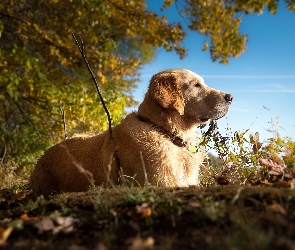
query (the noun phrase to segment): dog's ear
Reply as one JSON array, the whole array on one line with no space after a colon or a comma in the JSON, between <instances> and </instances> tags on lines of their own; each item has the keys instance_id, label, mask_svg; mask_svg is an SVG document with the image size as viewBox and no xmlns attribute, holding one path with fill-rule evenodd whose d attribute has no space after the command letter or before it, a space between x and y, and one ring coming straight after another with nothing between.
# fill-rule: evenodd
<instances>
[{"instance_id":1,"label":"dog's ear","mask_svg":"<svg viewBox=\"0 0 295 250\"><path fill-rule=\"evenodd\" d=\"M178 83L178 77L177 73L163 71L153 76L150 82L149 90L152 98L158 102L161 106L167 109L169 109L177 111L180 115L184 115L184 99Z\"/></svg>"}]
</instances>

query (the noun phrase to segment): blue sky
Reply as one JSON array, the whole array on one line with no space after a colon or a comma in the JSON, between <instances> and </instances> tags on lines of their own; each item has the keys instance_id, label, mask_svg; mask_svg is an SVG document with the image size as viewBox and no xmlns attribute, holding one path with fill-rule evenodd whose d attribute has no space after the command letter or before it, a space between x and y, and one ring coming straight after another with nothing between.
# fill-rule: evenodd
<instances>
[{"instance_id":1,"label":"blue sky","mask_svg":"<svg viewBox=\"0 0 295 250\"><path fill-rule=\"evenodd\" d=\"M145 66L142 70L141 82L138 83L138 89L134 91L135 100L142 101L151 77L155 73L168 68L187 68L202 76L205 80L206 84L213 88L222 90L232 94L234 98L231 109L226 117L217 122L223 135L228 127L233 131L242 131L249 129L250 133L259 132L262 142L273 135L267 131L271 126L271 119L278 121L280 126L279 131L281 136L287 136L295 139L295 27L295 13L287 10L282 1L276 15L272 15L265 10L262 15L244 15L240 27L241 34L248 34L247 51L238 58L230 60L229 64L225 65L211 61L209 52L202 52L203 42L207 39L196 32L189 32L183 45L188 49L188 56L182 60L174 52L167 52L162 49L158 50L156 59L150 64ZM164 12L159 11L162 1L156 0L147 0L148 8L168 16L168 21L181 21L174 8L169 9Z\"/></svg>"}]
</instances>

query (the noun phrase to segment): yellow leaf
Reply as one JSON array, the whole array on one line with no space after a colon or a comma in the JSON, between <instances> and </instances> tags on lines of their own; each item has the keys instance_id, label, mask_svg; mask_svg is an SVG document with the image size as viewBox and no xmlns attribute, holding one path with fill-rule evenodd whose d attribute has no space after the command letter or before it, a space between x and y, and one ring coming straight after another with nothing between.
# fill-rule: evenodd
<instances>
[{"instance_id":1,"label":"yellow leaf","mask_svg":"<svg viewBox=\"0 0 295 250\"><path fill-rule=\"evenodd\" d=\"M198 148L195 146L190 146L189 149L189 151L193 153L197 153L198 152Z\"/></svg>"},{"instance_id":2,"label":"yellow leaf","mask_svg":"<svg viewBox=\"0 0 295 250\"><path fill-rule=\"evenodd\" d=\"M40 219L36 216L32 217L29 217L27 213L26 212L25 214L21 215L21 219L24 221L36 221Z\"/></svg>"},{"instance_id":3,"label":"yellow leaf","mask_svg":"<svg viewBox=\"0 0 295 250\"><path fill-rule=\"evenodd\" d=\"M9 236L13 230L13 227L4 228L0 227L0 246L4 245Z\"/></svg>"},{"instance_id":4,"label":"yellow leaf","mask_svg":"<svg viewBox=\"0 0 295 250\"><path fill-rule=\"evenodd\" d=\"M152 213L152 211L148 203L144 203L141 205L136 207L136 213L135 211L136 216L138 219L142 219L148 217L150 217Z\"/></svg>"}]
</instances>

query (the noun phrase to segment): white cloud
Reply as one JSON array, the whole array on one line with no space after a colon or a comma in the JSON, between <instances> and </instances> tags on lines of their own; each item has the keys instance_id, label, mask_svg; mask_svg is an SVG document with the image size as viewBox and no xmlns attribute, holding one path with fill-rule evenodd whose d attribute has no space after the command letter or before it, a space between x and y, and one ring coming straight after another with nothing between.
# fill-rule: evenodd
<instances>
[{"instance_id":1,"label":"white cloud","mask_svg":"<svg viewBox=\"0 0 295 250\"><path fill-rule=\"evenodd\" d=\"M256 90L254 85L251 89L237 90L231 92L237 92L254 93L295 93L295 89L289 88L281 84L267 84L269 85L264 85L263 88L257 89Z\"/></svg>"},{"instance_id":2,"label":"white cloud","mask_svg":"<svg viewBox=\"0 0 295 250\"><path fill-rule=\"evenodd\" d=\"M231 107L230 110L239 111L240 112L244 112L248 113L251 112L251 111L247 109L243 109L239 108Z\"/></svg>"},{"instance_id":3,"label":"white cloud","mask_svg":"<svg viewBox=\"0 0 295 250\"><path fill-rule=\"evenodd\" d=\"M204 78L214 78L231 79L295 79L295 75L203 75Z\"/></svg>"},{"instance_id":4,"label":"white cloud","mask_svg":"<svg viewBox=\"0 0 295 250\"><path fill-rule=\"evenodd\" d=\"M247 92L260 93L295 93L295 90L287 89L276 89L278 90L274 89L259 89L257 90L248 90L234 91L231 92L245 92L249 93Z\"/></svg>"}]
</instances>

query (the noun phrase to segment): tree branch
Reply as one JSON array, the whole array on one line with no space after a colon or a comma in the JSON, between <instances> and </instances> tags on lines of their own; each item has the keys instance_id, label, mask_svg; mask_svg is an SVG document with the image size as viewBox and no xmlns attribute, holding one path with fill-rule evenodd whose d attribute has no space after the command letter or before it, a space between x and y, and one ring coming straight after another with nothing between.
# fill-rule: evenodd
<instances>
[{"instance_id":1,"label":"tree branch","mask_svg":"<svg viewBox=\"0 0 295 250\"><path fill-rule=\"evenodd\" d=\"M13 103L15 104L18 109L20 113L24 119L38 134L39 136L40 132L37 128L36 128L34 124L29 118L30 117L27 117L24 111L19 103L11 98L9 94L8 95L8 96Z\"/></svg>"},{"instance_id":2,"label":"tree branch","mask_svg":"<svg viewBox=\"0 0 295 250\"><path fill-rule=\"evenodd\" d=\"M43 41L45 41L47 45L53 46L57 48L66 53L68 51L65 48L57 45L48 39L44 37L42 33L35 28L34 27L34 26L29 23L18 17L13 16L6 13L0 12L0 16L7 17L5 18L10 18L22 23L30 28L34 31L41 37ZM33 40L36 42L38 41Z\"/></svg>"},{"instance_id":3,"label":"tree branch","mask_svg":"<svg viewBox=\"0 0 295 250\"><path fill-rule=\"evenodd\" d=\"M7 151L7 147L4 137L4 135L2 135L2 140L4 144L4 151L2 157L0 159L0 166L3 164L5 156L6 156Z\"/></svg>"},{"instance_id":4,"label":"tree branch","mask_svg":"<svg viewBox=\"0 0 295 250\"><path fill-rule=\"evenodd\" d=\"M72 35L82 56L87 67L90 73L95 84L96 89L98 93L100 100L107 115L109 125L109 129L110 139L113 139L112 130L111 117L109 112L104 101L99 88L97 81L91 68L88 62L87 58L85 54L85 49L83 41L80 35L78 34L80 40L80 44L76 37L74 33L72 33Z\"/></svg>"},{"instance_id":5,"label":"tree branch","mask_svg":"<svg viewBox=\"0 0 295 250\"><path fill-rule=\"evenodd\" d=\"M65 112L63 107L63 103L60 107L59 105L60 112L61 111L63 123L64 135L64 140L67 139L67 134L66 125L65 116Z\"/></svg>"}]
</instances>

